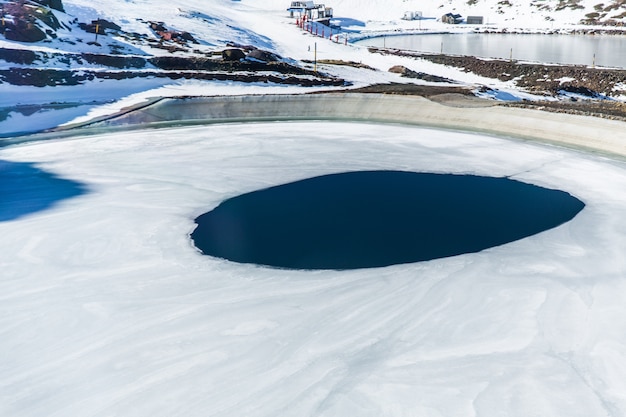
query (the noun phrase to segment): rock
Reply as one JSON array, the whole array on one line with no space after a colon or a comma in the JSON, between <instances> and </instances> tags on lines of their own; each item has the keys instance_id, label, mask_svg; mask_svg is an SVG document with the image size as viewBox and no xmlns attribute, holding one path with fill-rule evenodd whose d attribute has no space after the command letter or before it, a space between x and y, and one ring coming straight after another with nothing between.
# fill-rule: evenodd
<instances>
[{"instance_id":1,"label":"rock","mask_svg":"<svg viewBox=\"0 0 626 417\"><path fill-rule=\"evenodd\" d=\"M106 29L114 30L117 31L122 30L120 26L112 22L108 21L104 19L94 20L88 24L83 23L79 23L79 27L88 33L92 33L102 35L106 35Z\"/></svg>"},{"instance_id":2,"label":"rock","mask_svg":"<svg viewBox=\"0 0 626 417\"><path fill-rule=\"evenodd\" d=\"M246 54L246 59L255 60L263 62L274 62L279 61L279 57L273 53L263 50L255 49Z\"/></svg>"},{"instance_id":3,"label":"rock","mask_svg":"<svg viewBox=\"0 0 626 417\"><path fill-rule=\"evenodd\" d=\"M230 48L232 49L226 49L222 51L222 59L225 61L238 61L242 59L246 56L244 52L240 49L234 48Z\"/></svg>"},{"instance_id":4,"label":"rock","mask_svg":"<svg viewBox=\"0 0 626 417\"><path fill-rule=\"evenodd\" d=\"M451 83L455 83L452 80L442 77L421 72L417 72L410 69L401 65L397 65L392 67L387 71L394 73L401 74L403 77L420 79L425 81L432 82Z\"/></svg>"},{"instance_id":5,"label":"rock","mask_svg":"<svg viewBox=\"0 0 626 417\"><path fill-rule=\"evenodd\" d=\"M64 6L63 8L62 0L49 0L49 7L59 11L64 12Z\"/></svg>"},{"instance_id":6,"label":"rock","mask_svg":"<svg viewBox=\"0 0 626 417\"><path fill-rule=\"evenodd\" d=\"M145 58L139 57L116 55L97 54L87 53L82 53L80 56L83 60L93 65L104 66L121 69L124 68L143 68L146 66L147 62Z\"/></svg>"},{"instance_id":7,"label":"rock","mask_svg":"<svg viewBox=\"0 0 626 417\"><path fill-rule=\"evenodd\" d=\"M52 11L41 8L35 10L32 14L35 18L40 20L43 23L52 29L57 30L61 28L61 24Z\"/></svg>"},{"instance_id":8,"label":"rock","mask_svg":"<svg viewBox=\"0 0 626 417\"><path fill-rule=\"evenodd\" d=\"M64 12L64 8L62 2L62 0L35 0L35 2L41 5L46 6L59 11Z\"/></svg>"},{"instance_id":9,"label":"rock","mask_svg":"<svg viewBox=\"0 0 626 417\"><path fill-rule=\"evenodd\" d=\"M91 24L94 25L98 25L100 28L113 30L117 31L121 30L121 27L113 22L103 19L96 19L98 20L93 20Z\"/></svg>"},{"instance_id":10,"label":"rock","mask_svg":"<svg viewBox=\"0 0 626 417\"><path fill-rule=\"evenodd\" d=\"M12 40L14 41L31 43L38 42L43 40L47 37L44 31L35 25L31 23L21 24L7 26L4 35L7 40Z\"/></svg>"},{"instance_id":11,"label":"rock","mask_svg":"<svg viewBox=\"0 0 626 417\"><path fill-rule=\"evenodd\" d=\"M178 34L178 38L183 40L186 41L191 42L195 44L199 44L198 43L194 37L188 32L184 31L185 32L181 32Z\"/></svg>"},{"instance_id":12,"label":"rock","mask_svg":"<svg viewBox=\"0 0 626 417\"><path fill-rule=\"evenodd\" d=\"M150 28L156 32L166 32L167 30L163 23L164 22L150 22Z\"/></svg>"},{"instance_id":13,"label":"rock","mask_svg":"<svg viewBox=\"0 0 626 417\"><path fill-rule=\"evenodd\" d=\"M392 67L388 70L388 72L400 74L405 74L407 70L407 68L401 65L397 65Z\"/></svg>"},{"instance_id":14,"label":"rock","mask_svg":"<svg viewBox=\"0 0 626 417\"><path fill-rule=\"evenodd\" d=\"M29 65L33 63L37 59L37 55L34 51L19 49L14 49L0 48L0 56L4 61L19 64L25 64Z\"/></svg>"},{"instance_id":15,"label":"rock","mask_svg":"<svg viewBox=\"0 0 626 417\"><path fill-rule=\"evenodd\" d=\"M562 86L559 91L566 93L580 94L580 95L592 98L596 98L601 97L599 93L588 88L584 86L576 86L567 84Z\"/></svg>"}]
</instances>

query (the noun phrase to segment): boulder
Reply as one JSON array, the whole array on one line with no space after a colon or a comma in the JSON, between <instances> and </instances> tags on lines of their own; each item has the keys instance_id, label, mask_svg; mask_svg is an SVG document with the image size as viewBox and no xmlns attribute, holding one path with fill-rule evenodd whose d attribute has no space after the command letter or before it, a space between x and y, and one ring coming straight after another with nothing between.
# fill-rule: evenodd
<instances>
[{"instance_id":1,"label":"boulder","mask_svg":"<svg viewBox=\"0 0 626 417\"><path fill-rule=\"evenodd\" d=\"M6 28L4 35L7 40L22 42L32 43L41 41L47 38L46 33L37 26L31 23L26 24L10 25Z\"/></svg>"},{"instance_id":2,"label":"boulder","mask_svg":"<svg viewBox=\"0 0 626 417\"><path fill-rule=\"evenodd\" d=\"M62 0L49 0L49 7L56 10L63 12L64 12L64 8L62 2Z\"/></svg>"},{"instance_id":3,"label":"boulder","mask_svg":"<svg viewBox=\"0 0 626 417\"><path fill-rule=\"evenodd\" d=\"M390 67L388 71L392 73L403 74L405 74L406 73L408 69L405 67L401 65L396 65L394 66Z\"/></svg>"},{"instance_id":4,"label":"boulder","mask_svg":"<svg viewBox=\"0 0 626 417\"><path fill-rule=\"evenodd\" d=\"M120 26L112 22L108 21L104 19L94 20L90 24L83 23L79 23L79 27L85 31L89 33L96 33L100 35L106 35L106 29L117 31L121 30Z\"/></svg>"},{"instance_id":5,"label":"boulder","mask_svg":"<svg viewBox=\"0 0 626 417\"><path fill-rule=\"evenodd\" d=\"M270 52L258 49L254 49L246 55L246 59L254 60L264 62L275 62L279 60L278 56Z\"/></svg>"},{"instance_id":6,"label":"boulder","mask_svg":"<svg viewBox=\"0 0 626 417\"><path fill-rule=\"evenodd\" d=\"M198 43L196 40L189 32L183 31L178 34L178 38L183 40L186 41L191 42L195 44L199 44Z\"/></svg>"},{"instance_id":7,"label":"boulder","mask_svg":"<svg viewBox=\"0 0 626 417\"><path fill-rule=\"evenodd\" d=\"M156 22L152 21L154 22L150 22L150 28L156 32L166 32L167 30L163 22Z\"/></svg>"},{"instance_id":8,"label":"boulder","mask_svg":"<svg viewBox=\"0 0 626 417\"><path fill-rule=\"evenodd\" d=\"M240 49L236 48L232 48L230 49L226 49L222 51L222 59L225 61L238 61L242 59L246 56L244 52Z\"/></svg>"},{"instance_id":9,"label":"boulder","mask_svg":"<svg viewBox=\"0 0 626 417\"><path fill-rule=\"evenodd\" d=\"M64 12L64 6L63 8L62 0L34 0L35 3L63 12Z\"/></svg>"}]
</instances>

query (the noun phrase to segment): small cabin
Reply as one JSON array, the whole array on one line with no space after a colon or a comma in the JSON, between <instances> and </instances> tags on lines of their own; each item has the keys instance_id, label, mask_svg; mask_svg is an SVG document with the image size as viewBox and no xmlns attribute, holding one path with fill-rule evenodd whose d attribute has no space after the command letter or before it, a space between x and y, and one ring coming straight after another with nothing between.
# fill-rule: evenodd
<instances>
[{"instance_id":1,"label":"small cabin","mask_svg":"<svg viewBox=\"0 0 626 417\"><path fill-rule=\"evenodd\" d=\"M463 17L459 14L447 13L442 16L441 20L443 23L452 24L459 24L463 22Z\"/></svg>"},{"instance_id":2,"label":"small cabin","mask_svg":"<svg viewBox=\"0 0 626 417\"><path fill-rule=\"evenodd\" d=\"M466 23L472 25L482 25L484 20L483 16L468 16L466 19Z\"/></svg>"},{"instance_id":3,"label":"small cabin","mask_svg":"<svg viewBox=\"0 0 626 417\"><path fill-rule=\"evenodd\" d=\"M290 7L286 10L290 12L290 17L305 17L310 20L327 19L333 17L333 10L331 7L327 7L323 4L316 4L312 1L292 1Z\"/></svg>"},{"instance_id":4,"label":"small cabin","mask_svg":"<svg viewBox=\"0 0 626 417\"><path fill-rule=\"evenodd\" d=\"M402 19L405 20L421 20L423 16L422 12L420 11L405 11L403 16Z\"/></svg>"}]
</instances>

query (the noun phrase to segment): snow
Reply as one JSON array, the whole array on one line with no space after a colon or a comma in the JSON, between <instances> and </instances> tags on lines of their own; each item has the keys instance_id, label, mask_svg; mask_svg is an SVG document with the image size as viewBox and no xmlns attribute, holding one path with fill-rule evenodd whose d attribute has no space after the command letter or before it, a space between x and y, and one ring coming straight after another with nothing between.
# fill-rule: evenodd
<instances>
[{"instance_id":1,"label":"snow","mask_svg":"<svg viewBox=\"0 0 626 417\"><path fill-rule=\"evenodd\" d=\"M622 294L626 291L626 228L622 219L626 206L626 167L623 161L532 143L457 132L405 126L323 122L228 123L195 127L125 131L0 147L0 415L22 417L99 416L351 416L621 416L626 414L626 317ZM502 176L570 192L585 202L586 208L571 222L532 237L478 253L421 263L355 271L290 271L234 263L201 255L189 238L196 217L235 195L312 176L363 169L389 169ZM318 57L365 63L376 70L321 65L321 69L353 81L354 87L380 82L409 82L386 70L396 64L473 85L488 85L497 99L534 98L508 84L423 61L368 53L363 47L333 43L303 34L286 15L285 1L216 0L202 4L196 1L64 0L69 15L85 20L108 17L130 31L147 31L141 19L163 21L175 29L197 33L206 52L229 41L254 44L294 60L312 59L312 46L317 43ZM94 82L72 87L0 87L0 137L62 125L82 123L158 97L218 95L302 93L315 88L209 81L149 79ZM512 12L497 14L497 0L481 0L472 8L466 2L337 0L328 3L338 16L354 19L354 29L378 31L442 27L436 20L400 21L406 10L420 10L429 18L454 10L464 15L484 14L492 25L567 29L598 2L583 0L584 10L563 10L549 23L527 3L516 3ZM164 53L120 39L105 39L135 54ZM84 48L57 41L23 48L70 52Z\"/></svg>"},{"instance_id":2,"label":"snow","mask_svg":"<svg viewBox=\"0 0 626 417\"><path fill-rule=\"evenodd\" d=\"M31 86L17 86L1 85L4 94L0 95L0 109L5 108L8 114L6 120L0 120L0 138L13 136L17 133L39 131L49 129L61 125L65 122L75 120L84 120L86 115L101 115L114 113L124 107L126 102L137 94L143 94L154 98L154 93L145 93L171 83L163 79L153 78L125 80L106 80L75 86L60 86L43 88Z\"/></svg>"},{"instance_id":3,"label":"snow","mask_svg":"<svg viewBox=\"0 0 626 417\"><path fill-rule=\"evenodd\" d=\"M625 164L557 148L463 133L388 125L318 122L230 124L119 133L27 144L1 149L0 160L31 164L60 178L80 183L86 193L59 201L51 208L0 224L1 303L0 413L13 416L110 415L162 416L379 415L546 415L591 416L622 415L626 410L623 370L625 335L622 293L626 288L626 263L620 253L626 242L623 213L626 208ZM361 169L396 169L502 176L570 192L588 205L573 221L539 235L482 252L422 263L353 271L292 271L237 264L201 255L188 238L195 217L233 195L312 176Z\"/></svg>"}]
</instances>

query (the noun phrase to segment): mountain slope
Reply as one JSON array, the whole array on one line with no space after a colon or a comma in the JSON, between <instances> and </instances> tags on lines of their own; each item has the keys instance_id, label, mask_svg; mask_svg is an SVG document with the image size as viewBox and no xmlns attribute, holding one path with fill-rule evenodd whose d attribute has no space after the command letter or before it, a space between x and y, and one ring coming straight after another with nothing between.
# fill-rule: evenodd
<instances>
[{"instance_id":1,"label":"mountain slope","mask_svg":"<svg viewBox=\"0 0 626 417\"><path fill-rule=\"evenodd\" d=\"M230 42L253 45L260 48L272 48L279 40L267 35L272 33L271 26L287 15L288 0L270 0L260 3L250 0L237 1L219 0L208 3L186 0L165 1L113 0L97 3L85 0L38 0L3 0L0 31L7 40L16 40L17 32L27 32L26 26L30 26L33 33L30 41L64 50L93 50L93 42L106 43L127 53L144 49L164 39L157 31L169 32L169 36L182 33L189 34L198 46L222 46ZM505 0L396 0L388 2L373 0L334 0L326 4L334 9L335 16L366 22L398 22L406 11L421 11L424 17L437 19L449 11L463 16L478 15L483 16L486 24L503 27L558 27L584 24L620 26L626 23L626 0L612 0L602 3L597 0L536 0L528 2ZM117 27L124 35L114 41L97 37L94 23L100 20L113 23L110 27L103 23L97 28L102 35ZM161 30L156 30L153 22L162 23ZM55 40L66 43L62 49ZM25 34L18 40L29 41ZM24 12L30 12L28 19L23 17Z\"/></svg>"}]
</instances>

